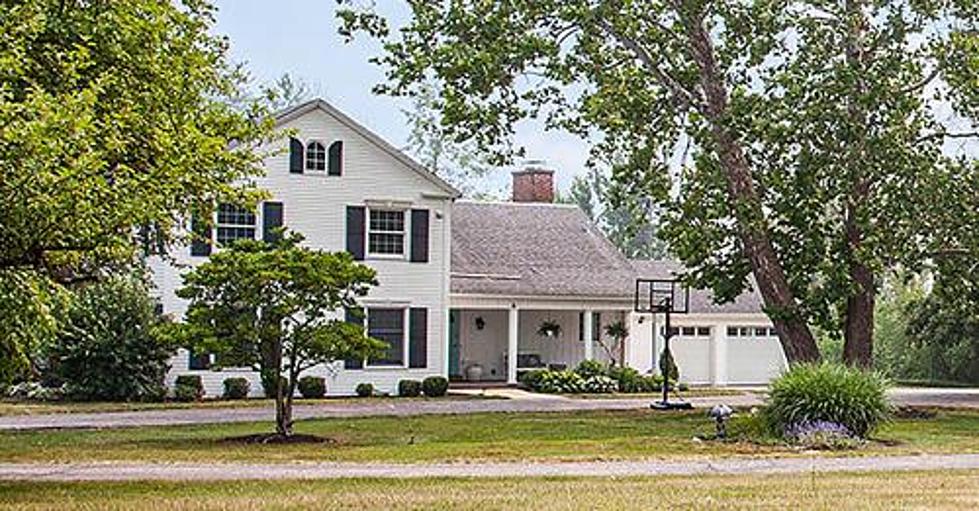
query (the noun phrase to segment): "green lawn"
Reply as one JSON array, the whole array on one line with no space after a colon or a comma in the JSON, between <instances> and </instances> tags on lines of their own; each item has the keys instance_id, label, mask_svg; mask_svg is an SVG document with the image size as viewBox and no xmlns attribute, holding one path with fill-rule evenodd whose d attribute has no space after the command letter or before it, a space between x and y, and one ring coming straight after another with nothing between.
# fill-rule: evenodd
<instances>
[{"instance_id":1,"label":"green lawn","mask_svg":"<svg viewBox=\"0 0 979 511\"><path fill-rule=\"evenodd\" d=\"M895 473L756 475L641 478L529 478L507 479L364 479L312 481L263 481L184 483L145 482L127 483L0 483L0 509L68 510L153 509L195 510L212 509L459 509L463 510L528 509L842 509L890 510L895 509L952 509L971 510L979 508L979 471L939 471L931 472Z\"/></svg>"},{"instance_id":2,"label":"green lawn","mask_svg":"<svg viewBox=\"0 0 979 511\"><path fill-rule=\"evenodd\" d=\"M704 442L694 440L693 435L713 430L702 410L683 413L668 413L645 410L546 413L443 415L312 420L297 422L296 431L335 438L338 444L268 445L239 445L221 441L226 437L272 430L271 423L251 423L94 430L50 430L0 433L0 462L100 460L191 461L250 461L273 462L308 461L366 461L421 462L469 460L578 460L660 458L744 455L791 455L795 451L780 445ZM898 420L884 427L877 436L898 445L873 444L844 455L970 452L979 452L979 412L941 411L936 418L923 420Z\"/></svg>"},{"instance_id":3,"label":"green lawn","mask_svg":"<svg viewBox=\"0 0 979 511\"><path fill-rule=\"evenodd\" d=\"M692 387L686 391L680 392L670 392L670 399L681 399L705 397L734 396L746 395L747 391L727 388L703 387ZM651 393L622 393L600 394L563 394L561 396L580 399L641 399L658 400L662 398L662 392L653 392Z\"/></svg>"},{"instance_id":4,"label":"green lawn","mask_svg":"<svg viewBox=\"0 0 979 511\"><path fill-rule=\"evenodd\" d=\"M0 400L0 416L72 413L90 413L176 409L207 408L237 408L260 407L274 408L274 400L257 398L240 400L207 399L200 402L150 402L146 403L108 402L37 402ZM464 394L451 394L438 398L427 398L375 397L371 398L341 397L318 399L296 399L296 405L335 404L360 404L385 402L396 399L400 401L407 400L454 400L499 399L492 396Z\"/></svg>"}]
</instances>

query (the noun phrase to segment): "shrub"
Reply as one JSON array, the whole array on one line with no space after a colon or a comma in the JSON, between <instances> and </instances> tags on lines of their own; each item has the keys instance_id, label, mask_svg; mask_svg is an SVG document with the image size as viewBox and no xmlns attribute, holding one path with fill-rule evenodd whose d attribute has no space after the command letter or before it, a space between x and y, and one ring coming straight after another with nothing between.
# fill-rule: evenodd
<instances>
[{"instance_id":1,"label":"shrub","mask_svg":"<svg viewBox=\"0 0 979 511\"><path fill-rule=\"evenodd\" d=\"M242 399L247 398L250 390L250 383L245 377L231 377L226 379L222 382L224 387L223 396L226 399Z\"/></svg>"},{"instance_id":2,"label":"shrub","mask_svg":"<svg viewBox=\"0 0 979 511\"><path fill-rule=\"evenodd\" d=\"M672 382L677 382L679 379L679 369L675 362L672 352L664 350L660 355L659 362L660 374L665 378Z\"/></svg>"},{"instance_id":3,"label":"shrub","mask_svg":"<svg viewBox=\"0 0 979 511\"><path fill-rule=\"evenodd\" d=\"M325 378L313 376L305 376L299 379L298 386L299 391L302 397L307 399L322 398L325 396L327 390Z\"/></svg>"},{"instance_id":4,"label":"shrub","mask_svg":"<svg viewBox=\"0 0 979 511\"><path fill-rule=\"evenodd\" d=\"M178 375L175 380L174 395L175 400L180 401L196 401L201 399L205 393L201 377L198 375Z\"/></svg>"},{"instance_id":5,"label":"shrub","mask_svg":"<svg viewBox=\"0 0 979 511\"><path fill-rule=\"evenodd\" d=\"M38 401L57 401L64 398L64 387L53 387L45 386L38 382L23 382L6 388L5 393L7 397L15 399Z\"/></svg>"},{"instance_id":6,"label":"shrub","mask_svg":"<svg viewBox=\"0 0 979 511\"><path fill-rule=\"evenodd\" d=\"M536 370L527 371L520 375L519 379L521 384L528 389L534 391L539 391L540 379L550 370L544 369L534 369Z\"/></svg>"},{"instance_id":7,"label":"shrub","mask_svg":"<svg viewBox=\"0 0 979 511\"><path fill-rule=\"evenodd\" d=\"M619 392L630 393L645 392L642 381L643 377L636 369L629 367L613 367L609 369L609 377L616 381Z\"/></svg>"},{"instance_id":8,"label":"shrub","mask_svg":"<svg viewBox=\"0 0 979 511\"><path fill-rule=\"evenodd\" d=\"M835 423L844 427L857 437L864 438L875 429L878 424L888 418L891 406L886 395L888 382L877 373L837 364L822 363L797 365L771 383L768 402L765 412L768 425L775 434L786 437L791 428L807 423L818 421Z\"/></svg>"},{"instance_id":9,"label":"shrub","mask_svg":"<svg viewBox=\"0 0 979 511\"><path fill-rule=\"evenodd\" d=\"M411 379L407 379L403 380L400 380L398 384L398 395L404 397L417 397L421 395L422 385L420 381Z\"/></svg>"},{"instance_id":10,"label":"shrub","mask_svg":"<svg viewBox=\"0 0 979 511\"><path fill-rule=\"evenodd\" d=\"M608 371L605 365L598 361L594 360L584 360L573 370L584 379L588 379L595 376L608 376Z\"/></svg>"},{"instance_id":11,"label":"shrub","mask_svg":"<svg viewBox=\"0 0 979 511\"><path fill-rule=\"evenodd\" d=\"M615 392L618 388L618 383L613 379L607 376L600 375L596 375L584 379L582 386L582 391L588 393L610 393Z\"/></svg>"},{"instance_id":12,"label":"shrub","mask_svg":"<svg viewBox=\"0 0 979 511\"><path fill-rule=\"evenodd\" d=\"M446 395L449 385L449 383L447 379L441 376L431 376L424 379L422 383L422 388L425 395L429 397L441 397Z\"/></svg>"},{"instance_id":13,"label":"shrub","mask_svg":"<svg viewBox=\"0 0 979 511\"><path fill-rule=\"evenodd\" d=\"M288 380L283 376L277 375L273 372L262 371L260 375L260 380L262 387L264 397L272 399L276 397L277 392L276 381L276 375L285 393L288 386Z\"/></svg>"},{"instance_id":14,"label":"shrub","mask_svg":"<svg viewBox=\"0 0 979 511\"><path fill-rule=\"evenodd\" d=\"M356 386L356 394L360 397L371 397L374 393L374 388L373 384L369 383L361 383Z\"/></svg>"},{"instance_id":15,"label":"shrub","mask_svg":"<svg viewBox=\"0 0 979 511\"><path fill-rule=\"evenodd\" d=\"M561 371L547 371L542 374L538 382L538 387L535 391L546 393L581 393L583 390L584 380L580 375L573 371L567 370Z\"/></svg>"},{"instance_id":16,"label":"shrub","mask_svg":"<svg viewBox=\"0 0 979 511\"><path fill-rule=\"evenodd\" d=\"M155 302L150 296L147 286L140 278L127 276L110 278L80 289L65 315L65 324L50 347L51 372L56 379L64 383L69 397L82 400L144 401L161 399L165 392L164 381L172 348L161 332L161 321L155 311Z\"/></svg>"}]
</instances>

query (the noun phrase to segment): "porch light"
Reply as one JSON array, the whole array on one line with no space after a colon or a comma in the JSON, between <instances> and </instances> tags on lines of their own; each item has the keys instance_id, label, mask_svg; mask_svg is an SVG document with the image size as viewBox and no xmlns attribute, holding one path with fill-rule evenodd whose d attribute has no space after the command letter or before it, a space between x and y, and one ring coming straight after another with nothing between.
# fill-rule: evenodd
<instances>
[{"instance_id":1,"label":"porch light","mask_svg":"<svg viewBox=\"0 0 979 511\"><path fill-rule=\"evenodd\" d=\"M476 317L475 321L475 325L478 331L479 330L483 330L485 326L485 320L480 316L481 317Z\"/></svg>"}]
</instances>

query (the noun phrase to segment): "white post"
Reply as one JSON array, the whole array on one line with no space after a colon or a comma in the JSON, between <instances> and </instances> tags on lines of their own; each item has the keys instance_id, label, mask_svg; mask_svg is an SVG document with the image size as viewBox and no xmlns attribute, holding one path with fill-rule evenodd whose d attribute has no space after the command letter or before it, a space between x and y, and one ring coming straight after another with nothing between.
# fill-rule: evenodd
<instances>
[{"instance_id":1,"label":"white post","mask_svg":"<svg viewBox=\"0 0 979 511\"><path fill-rule=\"evenodd\" d=\"M519 311L514 303L509 310L508 319L508 340L507 363L507 384L517 384L517 356L518 352L519 320Z\"/></svg>"},{"instance_id":2,"label":"white post","mask_svg":"<svg viewBox=\"0 0 979 511\"><path fill-rule=\"evenodd\" d=\"M584 310L583 327L584 353L584 360L593 360L593 332L594 328L593 319L593 312L590 310Z\"/></svg>"},{"instance_id":3,"label":"white post","mask_svg":"<svg viewBox=\"0 0 979 511\"><path fill-rule=\"evenodd\" d=\"M728 344L726 324L715 324L713 327L710 340L710 357L712 365L711 376L711 384L715 386L723 386L727 384L727 350Z\"/></svg>"}]
</instances>

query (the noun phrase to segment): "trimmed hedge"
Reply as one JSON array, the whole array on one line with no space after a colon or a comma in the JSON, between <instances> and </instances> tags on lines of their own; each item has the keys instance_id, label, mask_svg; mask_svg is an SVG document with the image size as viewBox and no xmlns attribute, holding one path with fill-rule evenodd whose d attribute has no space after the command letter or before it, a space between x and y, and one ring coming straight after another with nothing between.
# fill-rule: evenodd
<instances>
[{"instance_id":1,"label":"trimmed hedge","mask_svg":"<svg viewBox=\"0 0 979 511\"><path fill-rule=\"evenodd\" d=\"M424 379L422 383L422 389L425 395L429 397L441 397L446 395L449 386L449 382L445 377L439 376L431 376Z\"/></svg>"},{"instance_id":2,"label":"trimmed hedge","mask_svg":"<svg viewBox=\"0 0 979 511\"><path fill-rule=\"evenodd\" d=\"M228 377L223 382L224 389L223 394L224 399L230 399L234 400L247 398L250 390L250 383L245 377Z\"/></svg>"},{"instance_id":3,"label":"trimmed hedge","mask_svg":"<svg viewBox=\"0 0 979 511\"><path fill-rule=\"evenodd\" d=\"M422 384L420 381L411 379L406 379L404 380L400 380L398 384L398 395L404 397L417 397L421 395L422 389Z\"/></svg>"},{"instance_id":4,"label":"trimmed hedge","mask_svg":"<svg viewBox=\"0 0 979 511\"><path fill-rule=\"evenodd\" d=\"M196 401L202 399L205 393L201 377L198 375L178 375L175 380L174 395L175 400L180 401Z\"/></svg>"},{"instance_id":5,"label":"trimmed hedge","mask_svg":"<svg viewBox=\"0 0 979 511\"><path fill-rule=\"evenodd\" d=\"M356 386L356 392L357 396L362 397L371 397L374 393L374 387L372 383L361 383Z\"/></svg>"},{"instance_id":6,"label":"trimmed hedge","mask_svg":"<svg viewBox=\"0 0 979 511\"><path fill-rule=\"evenodd\" d=\"M303 376L298 383L298 388L302 397L308 399L323 398L325 395L327 390L325 378L313 376Z\"/></svg>"}]
</instances>

